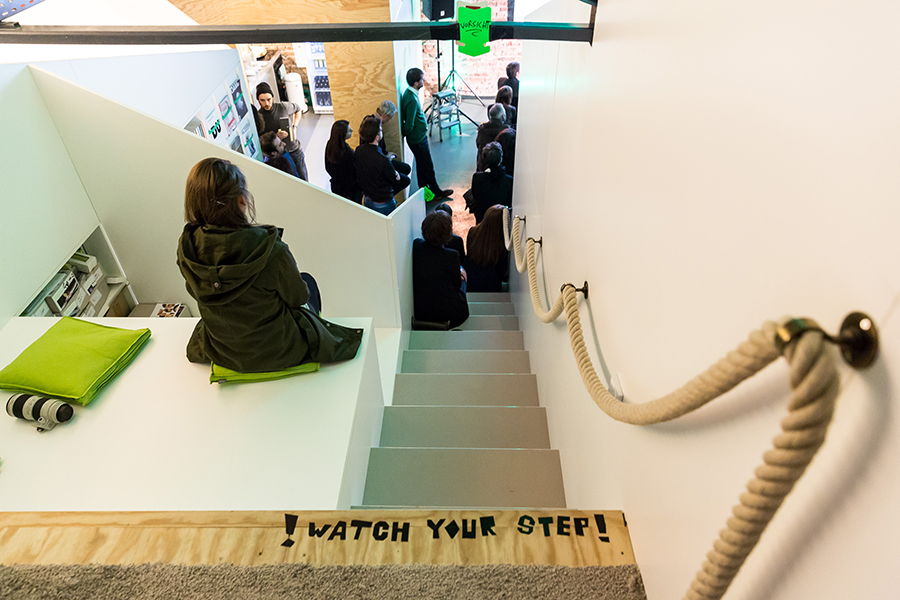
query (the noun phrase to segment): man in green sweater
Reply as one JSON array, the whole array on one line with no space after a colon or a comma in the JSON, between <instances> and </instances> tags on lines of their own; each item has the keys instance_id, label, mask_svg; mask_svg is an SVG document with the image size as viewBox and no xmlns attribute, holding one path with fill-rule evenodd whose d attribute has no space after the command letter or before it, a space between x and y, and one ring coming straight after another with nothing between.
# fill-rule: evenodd
<instances>
[{"instance_id":1,"label":"man in green sweater","mask_svg":"<svg viewBox=\"0 0 900 600\"><path fill-rule=\"evenodd\" d=\"M417 91L425 86L425 79L423 71L418 68L412 68L407 73L406 77L409 88L402 94L400 106L401 120L401 131L414 155L418 182L420 187L428 187L438 198L447 197L452 194L452 190L443 190L437 183L427 137L426 119L419 103Z\"/></svg>"}]
</instances>

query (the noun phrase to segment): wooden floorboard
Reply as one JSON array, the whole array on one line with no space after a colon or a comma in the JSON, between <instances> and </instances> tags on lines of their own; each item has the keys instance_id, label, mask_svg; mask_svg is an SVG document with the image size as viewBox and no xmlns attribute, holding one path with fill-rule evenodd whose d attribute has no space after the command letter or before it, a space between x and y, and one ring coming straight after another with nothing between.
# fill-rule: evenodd
<instances>
[{"instance_id":1,"label":"wooden floorboard","mask_svg":"<svg viewBox=\"0 0 900 600\"><path fill-rule=\"evenodd\" d=\"M0 513L0 564L135 564L157 562L191 565L227 563L245 565L289 563L328 564L428 564L441 565L524 564L580 566L635 564L633 552L624 516L620 511L531 511L523 509L489 511L411 510L371 510L292 512L297 518L295 531L288 536L284 512L134 512ZM281 545L290 538L294 543L289 547Z\"/></svg>"}]
</instances>

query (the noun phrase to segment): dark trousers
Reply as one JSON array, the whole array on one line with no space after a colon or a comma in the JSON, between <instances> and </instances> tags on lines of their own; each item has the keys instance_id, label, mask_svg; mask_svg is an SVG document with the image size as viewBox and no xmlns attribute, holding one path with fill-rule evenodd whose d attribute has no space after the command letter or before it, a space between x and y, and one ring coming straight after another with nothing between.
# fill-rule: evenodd
<instances>
[{"instance_id":1,"label":"dark trousers","mask_svg":"<svg viewBox=\"0 0 900 600\"><path fill-rule=\"evenodd\" d=\"M409 175L411 172L411 165L396 159L392 159L392 165L397 172L402 175Z\"/></svg>"},{"instance_id":2,"label":"dark trousers","mask_svg":"<svg viewBox=\"0 0 900 600\"><path fill-rule=\"evenodd\" d=\"M428 187L433 193L437 194L441 189L437 183L434 168L427 137L427 135L420 143L412 143L407 138L407 142L415 158L415 163L418 182L420 187Z\"/></svg>"},{"instance_id":3,"label":"dark trousers","mask_svg":"<svg viewBox=\"0 0 900 600\"><path fill-rule=\"evenodd\" d=\"M304 272L300 272L301 277L308 286L310 294L310 298L307 303L313 312L318 315L321 315L322 304L321 295L317 283L311 274Z\"/></svg>"},{"instance_id":4,"label":"dark trousers","mask_svg":"<svg viewBox=\"0 0 900 600\"><path fill-rule=\"evenodd\" d=\"M399 180L395 180L392 185L392 189L394 196L398 193L409 186L411 182L410 178L406 175L402 173L398 172Z\"/></svg>"}]
</instances>

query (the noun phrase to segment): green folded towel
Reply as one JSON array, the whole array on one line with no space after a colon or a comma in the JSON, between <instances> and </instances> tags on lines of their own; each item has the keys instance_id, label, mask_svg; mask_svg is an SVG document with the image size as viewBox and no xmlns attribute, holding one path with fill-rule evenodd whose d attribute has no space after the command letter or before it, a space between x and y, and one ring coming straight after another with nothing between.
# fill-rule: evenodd
<instances>
[{"instance_id":1,"label":"green folded towel","mask_svg":"<svg viewBox=\"0 0 900 600\"><path fill-rule=\"evenodd\" d=\"M129 365L152 335L149 329L132 330L105 326L70 317L63 317L0 372L0 389L32 393L87 405L104 386Z\"/></svg>"},{"instance_id":2,"label":"green folded towel","mask_svg":"<svg viewBox=\"0 0 900 600\"><path fill-rule=\"evenodd\" d=\"M211 368L210 383L249 383L281 379L304 373L314 372L318 371L320 367L320 363L316 362L310 362L283 370L270 372L244 373L234 371L216 364L212 363Z\"/></svg>"}]
</instances>

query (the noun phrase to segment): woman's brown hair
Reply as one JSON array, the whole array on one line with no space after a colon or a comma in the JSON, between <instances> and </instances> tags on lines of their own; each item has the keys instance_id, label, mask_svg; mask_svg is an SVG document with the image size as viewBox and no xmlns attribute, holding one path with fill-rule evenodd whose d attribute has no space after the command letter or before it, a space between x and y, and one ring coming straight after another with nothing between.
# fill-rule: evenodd
<instances>
[{"instance_id":1,"label":"woman's brown hair","mask_svg":"<svg viewBox=\"0 0 900 600\"><path fill-rule=\"evenodd\" d=\"M246 180L240 169L228 160L210 157L202 160L193 166L188 176L185 189L185 221L193 225L216 225L230 227L249 227L255 219L255 208L252 194L246 188ZM246 214L241 205L242 200L247 204Z\"/></svg>"},{"instance_id":2,"label":"woman's brown hair","mask_svg":"<svg viewBox=\"0 0 900 600\"><path fill-rule=\"evenodd\" d=\"M503 205L497 204L487 209L482 221L468 232L466 253L468 258L478 266L489 266L497 263L501 258L506 250L503 231Z\"/></svg>"},{"instance_id":3,"label":"woman's brown hair","mask_svg":"<svg viewBox=\"0 0 900 600\"><path fill-rule=\"evenodd\" d=\"M332 126L330 138L326 144L325 153L325 160L332 163L339 163L345 151L349 150L352 151L346 141L349 128L349 121L341 119L335 121Z\"/></svg>"},{"instance_id":4,"label":"woman's brown hair","mask_svg":"<svg viewBox=\"0 0 900 600\"><path fill-rule=\"evenodd\" d=\"M512 100L513 94L513 89L509 86L504 86L498 89L495 99L495 103L501 103L505 106L509 106Z\"/></svg>"}]
</instances>

